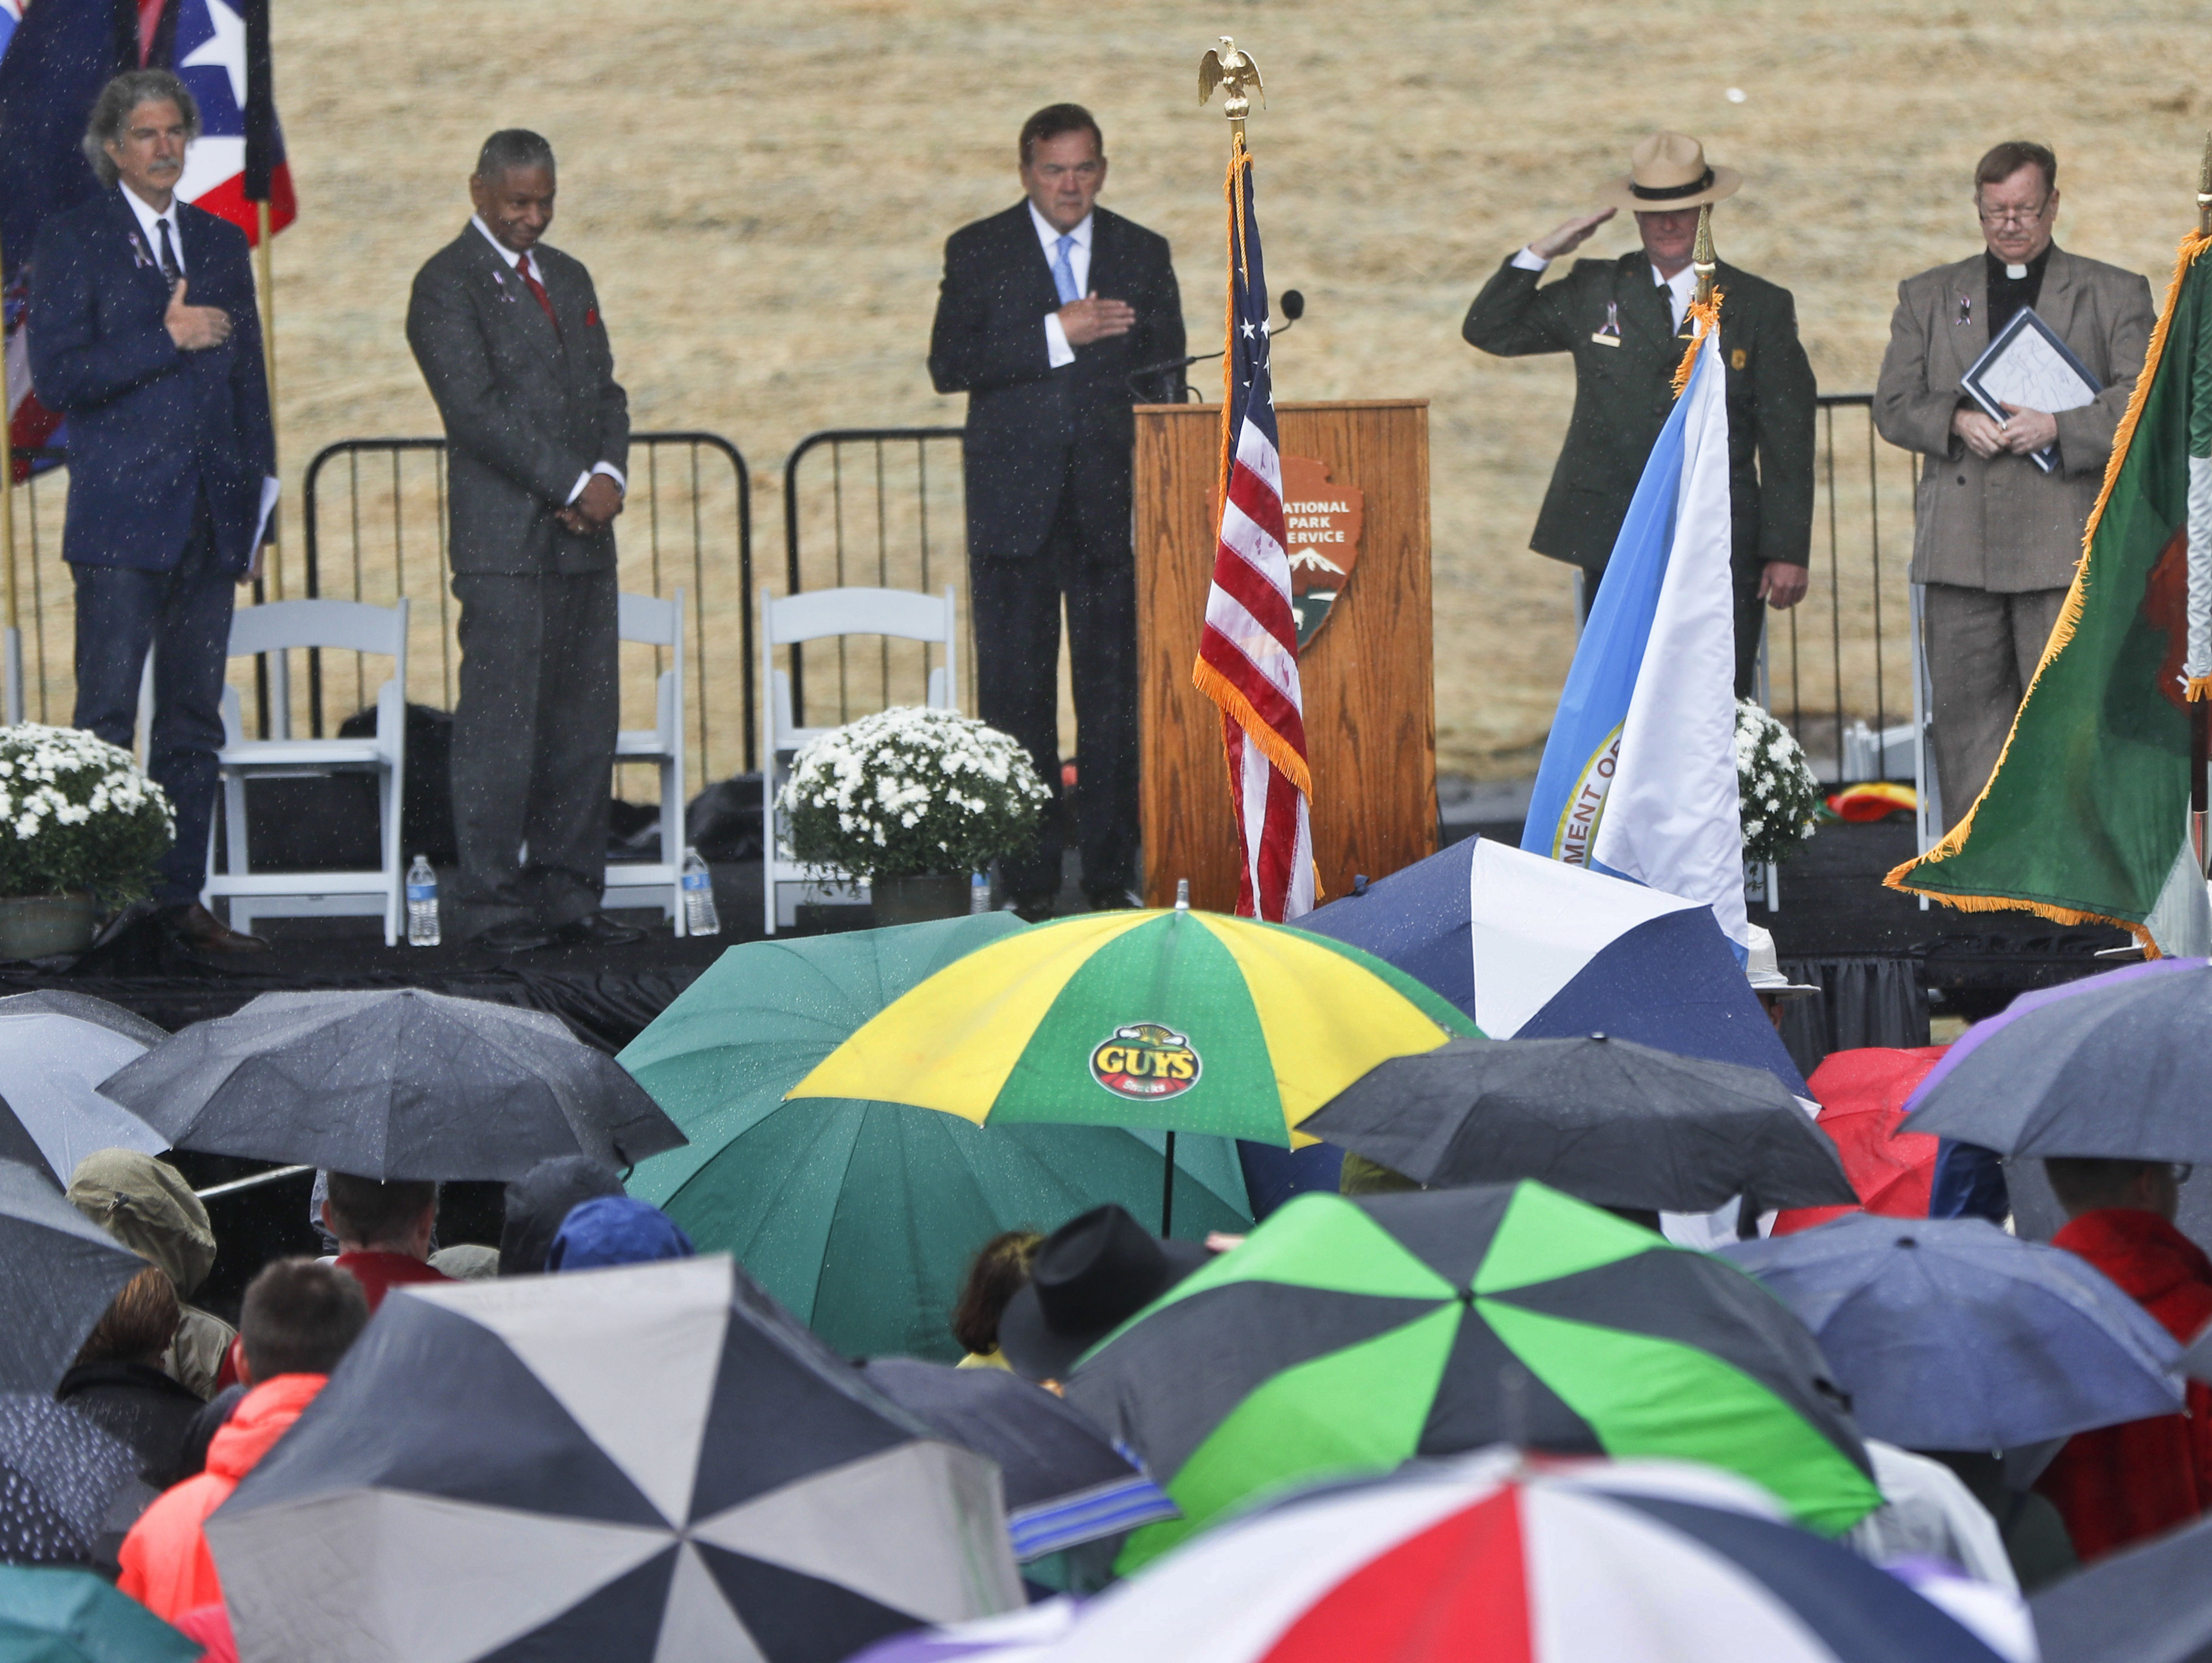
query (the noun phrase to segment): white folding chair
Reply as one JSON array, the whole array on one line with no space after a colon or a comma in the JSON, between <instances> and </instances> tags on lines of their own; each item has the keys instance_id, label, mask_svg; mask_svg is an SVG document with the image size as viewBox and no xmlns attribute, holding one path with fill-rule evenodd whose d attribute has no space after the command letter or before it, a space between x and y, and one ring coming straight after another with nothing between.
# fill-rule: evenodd
<instances>
[{"instance_id":1,"label":"white folding chair","mask_svg":"<svg viewBox=\"0 0 2212 1663\"><path fill-rule=\"evenodd\" d=\"M227 686L222 704L226 741L218 756L223 783L228 871L216 871L212 828L204 905L228 899L233 927L250 932L257 917L383 915L386 945L398 944L404 919L401 834L404 766L408 602L404 597L392 608L330 599L283 601L239 609L233 618L229 656L269 654L274 738L249 741L242 732L238 692ZM374 871L278 873L252 870L245 789L246 781L352 773L370 773L378 786L380 867ZM366 737L295 738L290 737L286 650L316 647L389 656L393 671L377 695L375 732Z\"/></svg>"},{"instance_id":2,"label":"white folding chair","mask_svg":"<svg viewBox=\"0 0 2212 1663\"><path fill-rule=\"evenodd\" d=\"M655 726L617 733L617 762L652 762L658 766L660 807L660 860L651 863L609 863L605 883L605 906L659 907L672 920L676 935L687 934L681 880L685 852L684 705L684 590L678 588L670 599L623 592L618 600L619 639L667 649L670 666L657 677Z\"/></svg>"},{"instance_id":3,"label":"white folding chair","mask_svg":"<svg viewBox=\"0 0 2212 1663\"><path fill-rule=\"evenodd\" d=\"M866 882L848 876L833 880L793 859L775 801L796 751L826 729L799 727L795 722L789 677L775 666L775 648L843 635L876 635L943 646L945 661L929 672L926 702L933 708L957 709L955 592L949 586L938 595L878 588L840 587L777 598L764 585L760 589L763 684L768 694L763 706L763 875L764 928L769 935L793 922L801 901L861 903L869 897Z\"/></svg>"}]
</instances>

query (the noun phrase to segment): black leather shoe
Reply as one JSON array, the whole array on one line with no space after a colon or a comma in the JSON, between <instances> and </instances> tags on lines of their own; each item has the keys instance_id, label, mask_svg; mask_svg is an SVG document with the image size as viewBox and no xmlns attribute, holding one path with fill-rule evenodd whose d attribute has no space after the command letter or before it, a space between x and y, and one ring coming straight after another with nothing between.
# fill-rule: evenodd
<instances>
[{"instance_id":1,"label":"black leather shoe","mask_svg":"<svg viewBox=\"0 0 2212 1663\"><path fill-rule=\"evenodd\" d=\"M1142 909L1146 903L1133 891L1125 888L1115 888L1086 893L1086 900L1093 912L1114 910Z\"/></svg>"},{"instance_id":2,"label":"black leather shoe","mask_svg":"<svg viewBox=\"0 0 2212 1663\"><path fill-rule=\"evenodd\" d=\"M263 938L229 928L197 901L168 907L162 914L162 924L173 938L191 950L222 953L259 953L270 950L270 944Z\"/></svg>"},{"instance_id":3,"label":"black leather shoe","mask_svg":"<svg viewBox=\"0 0 2212 1663\"><path fill-rule=\"evenodd\" d=\"M603 912L594 912L561 927L556 938L564 944L584 944L611 947L628 944L643 940L646 933L642 929L617 922Z\"/></svg>"},{"instance_id":4,"label":"black leather shoe","mask_svg":"<svg viewBox=\"0 0 2212 1663\"><path fill-rule=\"evenodd\" d=\"M534 922L523 920L494 926L480 932L471 940L470 946L503 955L528 951L550 945L556 938L556 933Z\"/></svg>"},{"instance_id":5,"label":"black leather shoe","mask_svg":"<svg viewBox=\"0 0 2212 1663\"><path fill-rule=\"evenodd\" d=\"M1054 914L1057 895L1046 895L1039 896L1016 896L1009 902L1006 908L1024 922L1037 923L1050 920Z\"/></svg>"}]
</instances>

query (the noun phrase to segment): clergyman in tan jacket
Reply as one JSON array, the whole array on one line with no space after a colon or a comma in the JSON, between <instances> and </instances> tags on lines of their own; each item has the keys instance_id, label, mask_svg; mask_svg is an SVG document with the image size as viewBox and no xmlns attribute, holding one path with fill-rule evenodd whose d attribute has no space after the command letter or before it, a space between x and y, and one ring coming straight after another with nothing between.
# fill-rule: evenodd
<instances>
[{"instance_id":1,"label":"clergyman in tan jacket","mask_svg":"<svg viewBox=\"0 0 2212 1663\"><path fill-rule=\"evenodd\" d=\"M2154 317L2149 285L2143 276L2064 252L2051 242L2059 202L2053 153L2041 145L2013 141L1989 150L1975 169L1975 203L1986 246L1977 257L1925 271L1902 282L1875 398L1874 422L1884 439L1921 455L1911 579L1924 587L1923 631L1932 697L1931 732L1944 825L1958 822L1979 795L1994 768L2069 586L2116 431L2144 357ZM1960 383L1997 331L2024 307L2032 307L2104 388L2089 405L2054 414L2018 408L1998 421L1980 410ZM2055 442L2057 464L2046 474L2030 458Z\"/></svg>"}]
</instances>

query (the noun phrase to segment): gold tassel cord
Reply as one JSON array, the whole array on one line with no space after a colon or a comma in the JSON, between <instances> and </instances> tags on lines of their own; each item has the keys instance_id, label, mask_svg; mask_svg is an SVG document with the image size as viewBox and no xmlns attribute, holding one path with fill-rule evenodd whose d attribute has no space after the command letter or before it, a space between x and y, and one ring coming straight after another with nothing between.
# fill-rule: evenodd
<instances>
[{"instance_id":1,"label":"gold tassel cord","mask_svg":"<svg viewBox=\"0 0 2212 1663\"><path fill-rule=\"evenodd\" d=\"M1695 320L1698 326L1673 375L1672 393L1677 399L1686 389L1693 369L1698 353L1708 333L1718 330L1723 292L1715 288L1708 300L1692 302L1686 313L1686 320Z\"/></svg>"},{"instance_id":2,"label":"gold tassel cord","mask_svg":"<svg viewBox=\"0 0 2212 1663\"><path fill-rule=\"evenodd\" d=\"M2165 351L2181 290L2193 264L2212 244L2212 236L2194 232L2181 239L2164 307L2154 327L2145 357L2115 434L2100 489L2084 529L2082 550L2062 610L2019 708L2024 713L2047 667L2072 640L2084 610L2089 574L2089 551L2132 442ZM1917 867L1936 865L1961 852L1978 811L2003 770L2019 728L2017 714L1995 768L1968 812L1929 851L1896 866L1884 879L1886 887L1928 897L1960 911L2024 909L2065 925L2102 923L2129 930L2154 957L2158 951L2142 925L2100 914L2011 898L1954 895L1905 881ZM2192 682L2191 697L2199 696Z\"/></svg>"},{"instance_id":3,"label":"gold tassel cord","mask_svg":"<svg viewBox=\"0 0 2212 1663\"><path fill-rule=\"evenodd\" d=\"M2195 677L2187 681L2186 697L2190 702L2202 701L2212 696L2212 677Z\"/></svg>"}]
</instances>

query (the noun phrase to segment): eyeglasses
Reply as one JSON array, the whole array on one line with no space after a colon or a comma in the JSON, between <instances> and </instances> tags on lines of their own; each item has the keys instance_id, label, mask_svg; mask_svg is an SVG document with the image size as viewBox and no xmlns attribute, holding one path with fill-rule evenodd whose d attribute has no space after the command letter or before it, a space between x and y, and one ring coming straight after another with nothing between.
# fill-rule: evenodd
<instances>
[{"instance_id":1,"label":"eyeglasses","mask_svg":"<svg viewBox=\"0 0 2212 1663\"><path fill-rule=\"evenodd\" d=\"M2041 218L2050 205L2050 197L2029 209L2007 208L1994 212L1978 204L1978 217L1985 225L2019 227L2034 223Z\"/></svg>"}]
</instances>

